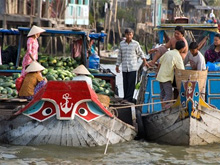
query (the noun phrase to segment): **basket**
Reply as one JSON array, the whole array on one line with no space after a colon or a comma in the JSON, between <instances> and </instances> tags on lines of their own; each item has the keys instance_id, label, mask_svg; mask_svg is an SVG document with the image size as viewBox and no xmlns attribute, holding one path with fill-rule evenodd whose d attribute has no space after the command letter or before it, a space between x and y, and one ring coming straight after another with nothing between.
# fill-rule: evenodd
<instances>
[{"instance_id":1,"label":"basket","mask_svg":"<svg viewBox=\"0 0 220 165\"><path fill-rule=\"evenodd\" d=\"M175 75L176 83L178 91L180 91L181 85L181 81L185 81L189 80L194 81L198 81L199 89L200 93L202 91L204 86L206 85L207 73L208 70L203 71L189 70L185 70L175 69Z\"/></svg>"},{"instance_id":2,"label":"basket","mask_svg":"<svg viewBox=\"0 0 220 165\"><path fill-rule=\"evenodd\" d=\"M110 100L109 96L101 94L98 94L97 92L98 99L102 104L104 107L109 107L110 101Z\"/></svg>"}]
</instances>

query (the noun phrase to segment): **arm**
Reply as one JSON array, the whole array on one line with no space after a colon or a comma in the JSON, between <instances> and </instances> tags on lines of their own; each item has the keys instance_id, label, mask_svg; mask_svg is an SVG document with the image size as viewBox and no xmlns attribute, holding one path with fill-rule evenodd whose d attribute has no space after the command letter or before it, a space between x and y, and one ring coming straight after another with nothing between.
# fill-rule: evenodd
<instances>
[{"instance_id":1,"label":"arm","mask_svg":"<svg viewBox=\"0 0 220 165\"><path fill-rule=\"evenodd\" d=\"M203 38L198 45L198 50L201 50L202 48L205 44L208 38L208 36L207 36Z\"/></svg>"},{"instance_id":2,"label":"arm","mask_svg":"<svg viewBox=\"0 0 220 165\"><path fill-rule=\"evenodd\" d=\"M186 39L184 37L183 40L185 42L185 46L182 53L180 54L183 60L184 60L187 55L189 50L188 47L188 43Z\"/></svg>"},{"instance_id":3,"label":"arm","mask_svg":"<svg viewBox=\"0 0 220 165\"><path fill-rule=\"evenodd\" d=\"M184 67L189 61L189 55L187 55L184 60Z\"/></svg>"},{"instance_id":4,"label":"arm","mask_svg":"<svg viewBox=\"0 0 220 165\"><path fill-rule=\"evenodd\" d=\"M121 46L120 46L118 55L116 65L116 72L119 73L120 73L119 66L122 62L122 53Z\"/></svg>"},{"instance_id":5,"label":"arm","mask_svg":"<svg viewBox=\"0 0 220 165\"><path fill-rule=\"evenodd\" d=\"M181 69L184 70L185 69L183 61L179 59L177 59L175 63L175 65L177 69Z\"/></svg>"},{"instance_id":6,"label":"arm","mask_svg":"<svg viewBox=\"0 0 220 165\"><path fill-rule=\"evenodd\" d=\"M168 48L166 49L171 48L172 45L171 42L172 39L171 39L166 43L165 47Z\"/></svg>"}]
</instances>

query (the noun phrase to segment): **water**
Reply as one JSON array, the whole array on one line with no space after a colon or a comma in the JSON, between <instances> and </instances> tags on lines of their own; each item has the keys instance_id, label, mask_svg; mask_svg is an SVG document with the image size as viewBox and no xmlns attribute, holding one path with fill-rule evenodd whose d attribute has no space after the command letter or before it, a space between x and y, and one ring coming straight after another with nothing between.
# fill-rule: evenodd
<instances>
[{"instance_id":1,"label":"water","mask_svg":"<svg viewBox=\"0 0 220 165\"><path fill-rule=\"evenodd\" d=\"M160 145L155 143L151 143L143 141L138 141L132 140L134 141L109 146L106 154L104 156L105 146L99 147L84 148L74 147L67 147L51 145L39 146L16 146L12 145L0 144L0 165L15 165L33 165L60 164L64 165L75 164L85 165L90 164L103 164L107 165L118 164L122 165L137 164L191 164L220 164L220 144L216 144L203 146L196 146L192 147L180 146ZM118 86L119 90L119 95L123 98L122 83L122 78L121 74L117 74L116 82ZM110 68L115 74L115 66L109 65L104 65L103 68Z\"/></svg>"},{"instance_id":2,"label":"water","mask_svg":"<svg viewBox=\"0 0 220 165\"><path fill-rule=\"evenodd\" d=\"M160 145L155 143L151 143L138 141L132 141L130 142L117 144L115 145L110 145L106 155L102 154L104 153L105 146L100 147L84 148L71 147L53 146L35 146L37 147L29 146L15 146L0 144L0 164L37 164L41 165L46 164L103 164L107 165L118 164L180 164L220 164L220 145L216 144L214 145L200 146L190 147L178 146Z\"/></svg>"}]
</instances>

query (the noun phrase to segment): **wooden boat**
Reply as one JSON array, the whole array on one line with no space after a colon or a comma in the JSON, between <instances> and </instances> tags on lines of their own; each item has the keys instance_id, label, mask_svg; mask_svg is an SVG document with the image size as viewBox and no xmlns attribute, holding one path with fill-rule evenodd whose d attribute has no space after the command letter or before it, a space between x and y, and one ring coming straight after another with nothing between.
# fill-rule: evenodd
<instances>
[{"instance_id":1,"label":"wooden boat","mask_svg":"<svg viewBox=\"0 0 220 165\"><path fill-rule=\"evenodd\" d=\"M100 56L100 63L103 64L116 64L117 58L115 57L110 57Z\"/></svg>"},{"instance_id":2,"label":"wooden boat","mask_svg":"<svg viewBox=\"0 0 220 165\"><path fill-rule=\"evenodd\" d=\"M120 142L124 142L132 140L136 134L134 127L123 122L117 118L110 112L100 103L96 94L84 81L49 81L35 96L33 100L31 101L21 109L17 111L14 115L9 118L0 118L0 142L18 145L41 145L52 144L66 146L100 146L105 145L109 140L109 144L115 144Z\"/></svg>"},{"instance_id":3,"label":"wooden boat","mask_svg":"<svg viewBox=\"0 0 220 165\"><path fill-rule=\"evenodd\" d=\"M199 91L199 84L197 80L185 80L183 79L181 84L179 97L175 103L169 108L159 111L148 114L142 115L143 125L144 125L145 137L147 140L156 142L161 143L165 143L175 145L203 145L213 143L220 143L220 131L219 127L220 119L220 111L212 106L208 105L200 96L201 87ZM178 74L186 72L185 76L190 73L194 75L189 77L196 77L195 75L196 73L198 78L207 78L203 75L208 71L194 71L194 72L187 70L178 70ZM199 82L205 82L204 79ZM200 77L198 75L201 73Z\"/></svg>"}]
</instances>

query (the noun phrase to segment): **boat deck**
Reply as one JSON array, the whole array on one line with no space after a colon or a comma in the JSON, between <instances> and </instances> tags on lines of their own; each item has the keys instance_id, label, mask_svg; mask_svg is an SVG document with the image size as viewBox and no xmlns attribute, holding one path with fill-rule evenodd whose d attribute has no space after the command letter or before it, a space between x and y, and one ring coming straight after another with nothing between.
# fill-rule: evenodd
<instances>
[{"instance_id":1,"label":"boat deck","mask_svg":"<svg viewBox=\"0 0 220 165\"><path fill-rule=\"evenodd\" d=\"M4 118L5 120L5 118L9 118L11 116L20 109L28 103L29 102L25 99L13 98L14 99L1 98L0 101L0 120Z\"/></svg>"}]
</instances>

